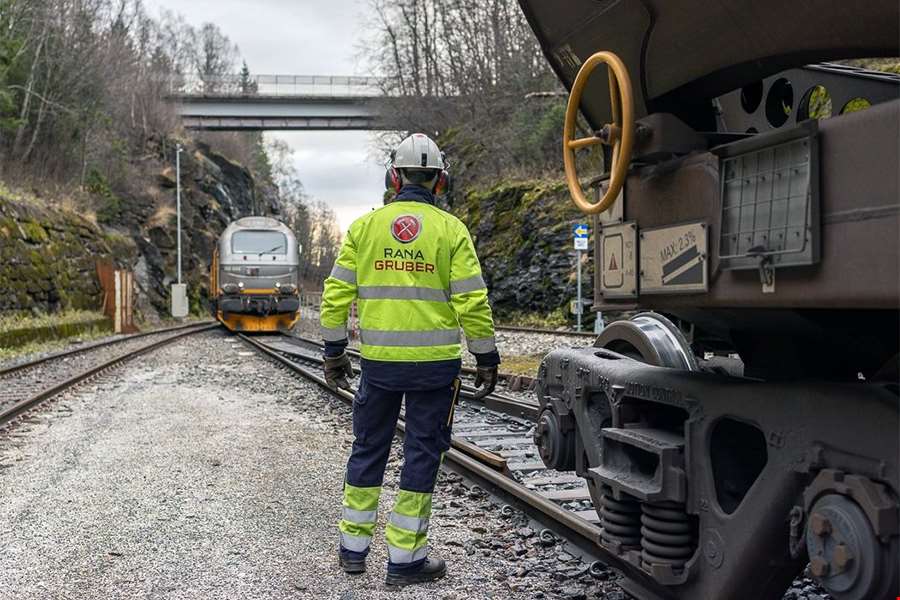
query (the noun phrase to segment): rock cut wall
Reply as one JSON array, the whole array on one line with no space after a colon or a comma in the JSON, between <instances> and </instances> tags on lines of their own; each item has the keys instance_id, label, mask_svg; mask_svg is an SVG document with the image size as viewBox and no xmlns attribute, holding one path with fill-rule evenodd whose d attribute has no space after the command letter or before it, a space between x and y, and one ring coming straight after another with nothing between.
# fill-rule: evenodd
<instances>
[{"instance_id":1,"label":"rock cut wall","mask_svg":"<svg viewBox=\"0 0 900 600\"><path fill-rule=\"evenodd\" d=\"M455 199L451 209L469 228L474 239L493 307L501 317L515 311L549 313L568 306L577 294L575 253L573 249L572 230L574 223L591 221L572 205L565 183L556 179L504 182L486 189L469 190ZM582 292L584 298L592 298L593 269L589 254L584 252L582 270Z\"/></svg>"},{"instance_id":2,"label":"rock cut wall","mask_svg":"<svg viewBox=\"0 0 900 600\"><path fill-rule=\"evenodd\" d=\"M113 192L99 174L88 185L94 210L80 215L75 208L64 209L45 199L19 197L0 187L0 312L54 312L67 309L100 309L101 290L94 265L98 259L109 260L121 268L134 270L137 288L136 307L139 318L152 321L168 312L170 286L177 278L176 203L173 143L160 144L157 156L147 163L127 194ZM207 303L209 266L216 241L229 222L253 214L279 217L281 209L276 191L258 184L248 169L198 143L186 143L181 159L182 207L182 278L188 285L192 313L203 313Z\"/></svg>"}]
</instances>

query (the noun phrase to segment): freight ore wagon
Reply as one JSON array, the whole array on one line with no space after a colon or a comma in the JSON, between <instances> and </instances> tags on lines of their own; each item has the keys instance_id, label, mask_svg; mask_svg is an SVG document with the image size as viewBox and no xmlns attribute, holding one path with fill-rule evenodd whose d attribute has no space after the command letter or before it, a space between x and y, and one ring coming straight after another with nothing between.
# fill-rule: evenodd
<instances>
[{"instance_id":1,"label":"freight ore wagon","mask_svg":"<svg viewBox=\"0 0 900 600\"><path fill-rule=\"evenodd\" d=\"M545 464L584 476L599 511L604 559L627 574L629 589L642 599L766 600L779 598L805 566L832 596L841 600L880 600L897 598L900 470L898 459L898 213L899 77L825 61L900 55L897 0L873 0L865 3L677 0L547 2L519 0L548 60L570 94L562 147L570 192L577 206L594 217L595 310L644 312L606 328L592 349L556 349L543 360L537 387L542 410L537 437ZM607 167L592 195L583 191L576 170L576 151L598 144L604 149ZM579 110L594 134L574 139Z\"/></svg>"}]
</instances>

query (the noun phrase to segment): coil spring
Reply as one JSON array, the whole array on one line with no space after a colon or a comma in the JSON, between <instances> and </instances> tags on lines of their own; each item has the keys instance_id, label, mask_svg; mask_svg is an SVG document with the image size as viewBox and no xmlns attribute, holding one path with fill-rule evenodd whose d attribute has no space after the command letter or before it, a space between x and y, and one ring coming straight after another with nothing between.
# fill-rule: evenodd
<instances>
[{"instance_id":1,"label":"coil spring","mask_svg":"<svg viewBox=\"0 0 900 600\"><path fill-rule=\"evenodd\" d=\"M654 505L644 503L642 507L642 513L640 520L642 525L640 529L641 536L642 560L646 569L652 564L661 564L668 565L675 569L681 569L694 552L694 536L692 530L692 525L683 505L674 504Z\"/></svg>"},{"instance_id":2,"label":"coil spring","mask_svg":"<svg viewBox=\"0 0 900 600\"><path fill-rule=\"evenodd\" d=\"M601 519L601 539L608 543L617 543L623 546L636 548L640 547L640 519L641 509L638 501L623 495L621 500L617 500L605 491L600 500L601 507L599 512Z\"/></svg>"}]
</instances>

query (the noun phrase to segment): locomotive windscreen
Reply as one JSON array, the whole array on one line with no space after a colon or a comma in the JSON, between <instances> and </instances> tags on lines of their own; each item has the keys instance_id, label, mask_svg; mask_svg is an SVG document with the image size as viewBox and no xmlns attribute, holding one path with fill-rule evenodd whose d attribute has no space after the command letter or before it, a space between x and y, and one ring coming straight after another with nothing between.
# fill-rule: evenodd
<instances>
[{"instance_id":1,"label":"locomotive windscreen","mask_svg":"<svg viewBox=\"0 0 900 600\"><path fill-rule=\"evenodd\" d=\"M244 254L287 254L287 238L283 233L272 231L248 230L242 230L234 233L232 237L232 252Z\"/></svg>"}]
</instances>

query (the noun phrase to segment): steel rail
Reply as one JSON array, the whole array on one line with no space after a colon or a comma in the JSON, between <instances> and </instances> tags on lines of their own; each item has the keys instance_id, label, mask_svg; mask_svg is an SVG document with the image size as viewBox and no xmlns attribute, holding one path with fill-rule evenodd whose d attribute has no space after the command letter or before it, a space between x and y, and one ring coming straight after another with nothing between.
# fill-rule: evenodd
<instances>
[{"instance_id":1,"label":"steel rail","mask_svg":"<svg viewBox=\"0 0 900 600\"><path fill-rule=\"evenodd\" d=\"M219 323L204 322L200 324L194 324L151 332L157 334L180 329L188 329L119 356L98 365L40 392L5 409L0 412L0 425L5 424L27 410L65 390L105 370L170 343L180 338L220 327ZM101 347L108 344L98 344L93 347ZM46 360L42 360L35 363L46 362ZM134 339L134 335L127 339Z\"/></svg>"},{"instance_id":2,"label":"steel rail","mask_svg":"<svg viewBox=\"0 0 900 600\"><path fill-rule=\"evenodd\" d=\"M635 567L601 545L601 528L560 506L510 477L507 473L479 460L480 456L472 456L454 446L445 453L445 466L471 479L488 492L515 506L591 556L599 559L606 565L618 570L632 580L645 578ZM242 334L237 336L267 356L319 385L348 403L353 403L353 394L345 390L330 387L320 375L303 367L260 342ZM640 587L642 600L661 600L661 596ZM398 430L404 431L402 424L398 423Z\"/></svg>"},{"instance_id":3,"label":"steel rail","mask_svg":"<svg viewBox=\"0 0 900 600\"><path fill-rule=\"evenodd\" d=\"M597 338L598 334L591 332L565 331L561 331L542 328L533 328L518 326L499 326L495 325L495 330L529 333L548 334L564 336L571 336Z\"/></svg>"},{"instance_id":4,"label":"steel rail","mask_svg":"<svg viewBox=\"0 0 900 600\"><path fill-rule=\"evenodd\" d=\"M127 335L121 336L72 349L49 354L45 356L29 361L0 368L0 376L5 375L38 365L56 359L77 354L98 348L110 346L127 341L137 339L148 336L200 326L212 323L213 321L206 320L198 322L180 325L167 328L163 328Z\"/></svg>"}]
</instances>

